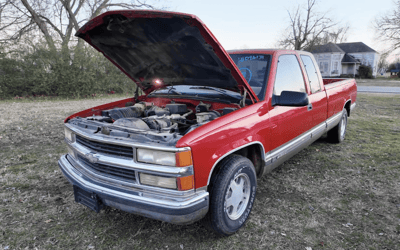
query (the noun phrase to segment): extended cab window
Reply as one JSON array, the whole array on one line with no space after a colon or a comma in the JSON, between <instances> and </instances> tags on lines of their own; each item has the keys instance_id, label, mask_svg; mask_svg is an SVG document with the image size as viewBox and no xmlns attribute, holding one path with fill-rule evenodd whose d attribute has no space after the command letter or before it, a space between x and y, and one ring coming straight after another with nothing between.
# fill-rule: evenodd
<instances>
[{"instance_id":1,"label":"extended cab window","mask_svg":"<svg viewBox=\"0 0 400 250\"><path fill-rule=\"evenodd\" d=\"M304 81L301 69L298 61L296 55L281 55L278 60L278 63L273 95L280 96L282 91L287 91L306 92Z\"/></svg>"},{"instance_id":2,"label":"extended cab window","mask_svg":"<svg viewBox=\"0 0 400 250\"><path fill-rule=\"evenodd\" d=\"M309 56L303 55L301 55L301 59L305 67L308 77L310 84L311 89L311 93L315 93L320 91L321 89L321 88L317 71L314 64L312 60Z\"/></svg>"},{"instance_id":3,"label":"extended cab window","mask_svg":"<svg viewBox=\"0 0 400 250\"><path fill-rule=\"evenodd\" d=\"M254 92L260 100L263 100L265 96L266 84L267 79L269 70L270 60L271 56L267 54L229 54L239 69L242 74L249 84Z\"/></svg>"}]
</instances>

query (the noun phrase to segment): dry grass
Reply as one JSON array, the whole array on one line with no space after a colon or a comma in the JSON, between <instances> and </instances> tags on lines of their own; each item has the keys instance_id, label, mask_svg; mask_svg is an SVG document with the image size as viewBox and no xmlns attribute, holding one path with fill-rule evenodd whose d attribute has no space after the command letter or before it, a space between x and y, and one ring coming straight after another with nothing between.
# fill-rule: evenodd
<instances>
[{"instance_id":1,"label":"dry grass","mask_svg":"<svg viewBox=\"0 0 400 250\"><path fill-rule=\"evenodd\" d=\"M396 249L400 244L400 149L400 95L388 95L360 94L355 112L350 118L346 140L338 145L326 143L322 138L258 182L258 190L254 208L246 226L236 234L229 237L218 237L206 229L201 222L186 226L178 226L145 218L113 209L103 210L98 214L74 202L72 188L58 169L57 160L66 150L63 140L62 120L71 113L103 103L113 99L95 100L35 102L15 101L0 102L0 249L57 249L61 248L94 249L264 249L304 249L308 247L315 249Z\"/></svg>"},{"instance_id":2,"label":"dry grass","mask_svg":"<svg viewBox=\"0 0 400 250\"><path fill-rule=\"evenodd\" d=\"M387 78L377 77L379 78L371 79L356 79L357 85L360 86L377 86L396 87L400 87L400 78Z\"/></svg>"}]
</instances>

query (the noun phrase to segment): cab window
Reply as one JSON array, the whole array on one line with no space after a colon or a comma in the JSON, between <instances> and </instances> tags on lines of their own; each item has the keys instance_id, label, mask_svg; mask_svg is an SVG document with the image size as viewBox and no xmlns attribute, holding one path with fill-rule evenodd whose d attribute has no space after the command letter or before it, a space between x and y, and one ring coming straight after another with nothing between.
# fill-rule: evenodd
<instances>
[{"instance_id":1,"label":"cab window","mask_svg":"<svg viewBox=\"0 0 400 250\"><path fill-rule=\"evenodd\" d=\"M278 60L277 72L276 75L273 94L280 97L282 91L287 91L306 92L303 75L301 70L300 65L295 55L281 55Z\"/></svg>"},{"instance_id":2,"label":"cab window","mask_svg":"<svg viewBox=\"0 0 400 250\"><path fill-rule=\"evenodd\" d=\"M320 91L322 89L321 88L317 71L311 57L305 55L301 55L301 59L305 67L308 77L311 90L311 93L315 93Z\"/></svg>"}]
</instances>

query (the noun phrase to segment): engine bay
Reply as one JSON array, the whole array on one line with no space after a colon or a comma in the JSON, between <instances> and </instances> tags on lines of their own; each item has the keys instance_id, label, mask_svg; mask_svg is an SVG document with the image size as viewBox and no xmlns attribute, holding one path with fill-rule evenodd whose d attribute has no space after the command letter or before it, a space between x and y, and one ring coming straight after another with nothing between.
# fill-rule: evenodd
<instances>
[{"instance_id":1,"label":"engine bay","mask_svg":"<svg viewBox=\"0 0 400 250\"><path fill-rule=\"evenodd\" d=\"M142 141L166 144L167 145L174 145L181 137L199 127L222 116L237 110L237 108L231 107L225 107L218 109L212 109L212 104L204 103L200 101L197 106L188 108L187 104L171 102L162 106L149 102L139 102L125 107L102 110L100 115L96 115L85 117L76 117L68 121L69 124L74 125L89 132L106 136L111 136L128 138L137 141Z\"/></svg>"}]
</instances>

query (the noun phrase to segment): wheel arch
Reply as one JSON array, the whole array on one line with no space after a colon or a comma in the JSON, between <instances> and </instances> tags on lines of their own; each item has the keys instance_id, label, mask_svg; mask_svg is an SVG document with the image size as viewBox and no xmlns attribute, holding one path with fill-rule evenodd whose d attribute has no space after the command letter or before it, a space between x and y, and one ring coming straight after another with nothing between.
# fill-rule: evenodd
<instances>
[{"instance_id":1,"label":"wheel arch","mask_svg":"<svg viewBox=\"0 0 400 250\"><path fill-rule=\"evenodd\" d=\"M257 177L260 177L263 173L265 165L265 152L264 147L262 143L258 141L254 141L247 144L243 145L228 152L223 155L216 161L211 169L208 177L207 186L208 187L210 183L211 177L218 172L221 167L220 162L227 157L233 154L238 154L247 158L252 162L254 166L256 171Z\"/></svg>"},{"instance_id":2,"label":"wheel arch","mask_svg":"<svg viewBox=\"0 0 400 250\"><path fill-rule=\"evenodd\" d=\"M352 100L350 99L346 101L343 108L344 110L345 108L348 114L348 118L350 116L351 106L351 104Z\"/></svg>"}]
</instances>

